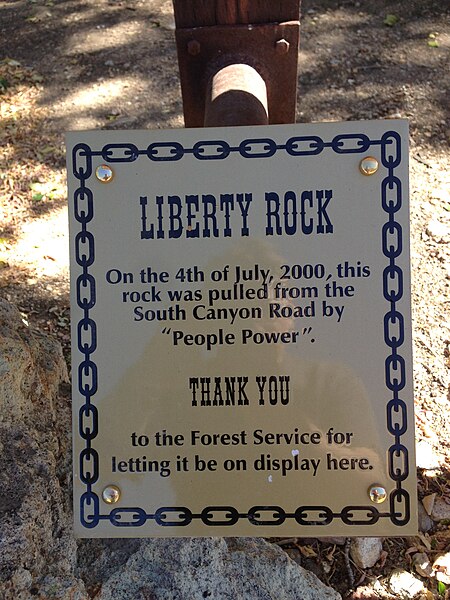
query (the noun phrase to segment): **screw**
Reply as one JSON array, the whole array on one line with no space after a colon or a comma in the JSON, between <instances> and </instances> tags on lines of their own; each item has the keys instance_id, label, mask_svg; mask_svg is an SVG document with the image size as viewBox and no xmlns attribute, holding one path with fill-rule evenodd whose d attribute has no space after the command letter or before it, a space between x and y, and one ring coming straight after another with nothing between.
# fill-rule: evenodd
<instances>
[{"instance_id":1,"label":"screw","mask_svg":"<svg viewBox=\"0 0 450 600\"><path fill-rule=\"evenodd\" d=\"M288 41L283 38L283 39L278 40L275 45L276 50L277 54L283 55L288 53L289 51L290 45Z\"/></svg>"},{"instance_id":2,"label":"screw","mask_svg":"<svg viewBox=\"0 0 450 600\"><path fill-rule=\"evenodd\" d=\"M120 490L117 486L113 485L109 485L103 489L102 496L103 501L108 504L114 504L118 502L120 498L121 494Z\"/></svg>"},{"instance_id":3,"label":"screw","mask_svg":"<svg viewBox=\"0 0 450 600\"><path fill-rule=\"evenodd\" d=\"M98 180L103 183L109 183L113 178L114 174L112 169L107 165L102 164L96 168L95 174Z\"/></svg>"},{"instance_id":4,"label":"screw","mask_svg":"<svg viewBox=\"0 0 450 600\"><path fill-rule=\"evenodd\" d=\"M196 40L190 40L187 45L187 49L188 53L192 56L197 56L199 53L200 55L201 47L200 43Z\"/></svg>"},{"instance_id":5,"label":"screw","mask_svg":"<svg viewBox=\"0 0 450 600\"><path fill-rule=\"evenodd\" d=\"M379 484L372 484L368 490L368 494L372 502L379 504L385 501L387 497L387 493L385 488Z\"/></svg>"},{"instance_id":6,"label":"screw","mask_svg":"<svg viewBox=\"0 0 450 600\"><path fill-rule=\"evenodd\" d=\"M372 175L377 172L379 167L379 163L377 159L371 156L369 156L362 159L359 166L360 172L364 175L368 176Z\"/></svg>"}]
</instances>

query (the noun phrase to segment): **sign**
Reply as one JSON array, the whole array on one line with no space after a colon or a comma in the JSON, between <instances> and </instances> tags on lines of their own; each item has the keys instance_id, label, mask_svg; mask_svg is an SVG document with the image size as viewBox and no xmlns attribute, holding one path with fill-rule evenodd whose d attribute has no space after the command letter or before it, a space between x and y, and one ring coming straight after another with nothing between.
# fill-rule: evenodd
<instances>
[{"instance_id":1,"label":"sign","mask_svg":"<svg viewBox=\"0 0 450 600\"><path fill-rule=\"evenodd\" d=\"M389 121L158 131L109 131L79 132L68 134L73 342L74 485L76 532L80 537L412 535L416 530L416 497L411 360L407 122Z\"/></svg>"}]
</instances>

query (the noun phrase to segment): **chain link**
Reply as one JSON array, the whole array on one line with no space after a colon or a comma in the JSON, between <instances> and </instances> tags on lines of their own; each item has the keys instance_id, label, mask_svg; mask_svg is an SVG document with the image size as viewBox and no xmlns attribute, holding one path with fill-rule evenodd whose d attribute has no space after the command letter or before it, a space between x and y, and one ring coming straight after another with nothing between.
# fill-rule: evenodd
<instances>
[{"instance_id":1,"label":"chain link","mask_svg":"<svg viewBox=\"0 0 450 600\"><path fill-rule=\"evenodd\" d=\"M382 517L389 516L379 512L375 506L345 506L340 513L334 514L330 508L325 506L302 506L297 509L294 514L289 514L279 506L254 506L246 513L241 513L233 506L209 506L204 508L200 514L194 514L186 507L176 507L161 507L153 514L148 514L141 508L116 508L106 517L117 527L142 526L147 520L153 520L161 527L183 527L189 525L195 520L199 520L204 524L211 527L225 527L235 525L240 519L247 518L252 525L259 526L278 526L284 523L288 519L293 519L302 526L313 526L328 525L338 516L347 525L373 525ZM123 515L131 515L132 518L122 519ZM219 518L218 513L224 513L224 518ZM264 518L264 513L269 513L270 518Z\"/></svg>"},{"instance_id":2,"label":"chain link","mask_svg":"<svg viewBox=\"0 0 450 600\"><path fill-rule=\"evenodd\" d=\"M296 521L301 525L327 525L333 521L334 515L331 509L325 506L304 506L297 509L294 516Z\"/></svg>"},{"instance_id":3,"label":"chain link","mask_svg":"<svg viewBox=\"0 0 450 600\"><path fill-rule=\"evenodd\" d=\"M85 404L80 408L79 415L79 432L81 437L86 440L92 441L97 436L98 432L98 413L97 409L94 405L90 404Z\"/></svg>"},{"instance_id":4,"label":"chain link","mask_svg":"<svg viewBox=\"0 0 450 600\"><path fill-rule=\"evenodd\" d=\"M76 234L75 241L76 262L82 267L85 268L91 266L93 263L95 258L94 251L94 239L93 234L85 230L82 230Z\"/></svg>"},{"instance_id":5,"label":"chain link","mask_svg":"<svg viewBox=\"0 0 450 600\"><path fill-rule=\"evenodd\" d=\"M404 320L403 315L399 312L395 310L392 310L384 316L384 338L387 345L391 348L395 349L400 347L404 342ZM393 327L390 326L396 326L396 331L392 331Z\"/></svg>"},{"instance_id":6,"label":"chain link","mask_svg":"<svg viewBox=\"0 0 450 600\"><path fill-rule=\"evenodd\" d=\"M398 258L402 253L403 249L402 238L402 229L399 223L391 220L383 226L382 233L382 247L383 253L387 258L392 259Z\"/></svg>"},{"instance_id":7,"label":"chain link","mask_svg":"<svg viewBox=\"0 0 450 600\"><path fill-rule=\"evenodd\" d=\"M99 522L100 511L99 500L98 496L89 489L83 494L80 499L80 520L83 526L87 528L93 528L97 526Z\"/></svg>"},{"instance_id":8,"label":"chain link","mask_svg":"<svg viewBox=\"0 0 450 600\"><path fill-rule=\"evenodd\" d=\"M395 215L395 213L399 211L402 205L402 185L400 179L392 175L385 178L382 183L382 208L390 215Z\"/></svg>"},{"instance_id":9,"label":"chain link","mask_svg":"<svg viewBox=\"0 0 450 600\"><path fill-rule=\"evenodd\" d=\"M286 513L281 507L277 506L255 506L250 509L247 516L249 521L254 525L275 526L283 524L286 520ZM261 513L266 512L271 513L271 519L262 519Z\"/></svg>"},{"instance_id":10,"label":"chain link","mask_svg":"<svg viewBox=\"0 0 450 600\"><path fill-rule=\"evenodd\" d=\"M224 159L228 157L231 151L231 149L228 143L224 141L219 140L217 141L201 141L196 143L193 148L192 153L197 160L213 160ZM209 153L207 152L209 148L217 149L215 153Z\"/></svg>"},{"instance_id":11,"label":"chain link","mask_svg":"<svg viewBox=\"0 0 450 600\"><path fill-rule=\"evenodd\" d=\"M214 526L231 526L235 524L239 521L240 515L236 508L228 506L209 506L204 508L200 515L201 520L205 525ZM225 512L225 519L218 519L214 520L214 512Z\"/></svg>"},{"instance_id":12,"label":"chain link","mask_svg":"<svg viewBox=\"0 0 450 600\"><path fill-rule=\"evenodd\" d=\"M388 451L388 468L391 479L396 482L397 487L390 495L390 518L395 525L404 525L410 520L410 497L408 492L400 486L409 474L409 451L401 442L401 436L406 433L408 424L407 404L398 396L406 384L406 364L399 352L405 340L405 328L403 316L397 308L397 304L403 297L403 271L395 262L403 250L401 225L396 220L396 215L403 203L403 191L401 182L394 172L401 162L401 138L397 132L389 131L381 137L381 162L388 172L381 185L381 197L382 207L389 217L382 231L382 250L389 262L383 273L383 296L391 305L384 319L384 339L391 352L385 362L385 372L386 386L394 394L387 406L387 429L394 439Z\"/></svg>"},{"instance_id":13,"label":"chain link","mask_svg":"<svg viewBox=\"0 0 450 600\"><path fill-rule=\"evenodd\" d=\"M243 141L239 146L239 151L241 156L245 158L267 158L272 156L276 153L278 148L276 143L274 140L267 138L261 139L248 139ZM257 146L262 145L262 149L258 151Z\"/></svg>"},{"instance_id":14,"label":"chain link","mask_svg":"<svg viewBox=\"0 0 450 600\"><path fill-rule=\"evenodd\" d=\"M184 507L160 507L156 512L153 518L155 519L156 523L162 526L168 527L169 526L184 526L189 525L192 521L193 514L188 508ZM178 520L168 520L168 515L178 515Z\"/></svg>"},{"instance_id":15,"label":"chain link","mask_svg":"<svg viewBox=\"0 0 450 600\"><path fill-rule=\"evenodd\" d=\"M395 303L401 299L403 295L403 272L400 267L391 263L389 266L384 269L383 276L383 293L385 298L388 302ZM391 284L395 284L396 284L396 289L393 285L391 289Z\"/></svg>"},{"instance_id":16,"label":"chain link","mask_svg":"<svg viewBox=\"0 0 450 600\"><path fill-rule=\"evenodd\" d=\"M405 434L407 430L407 410L406 403L397 397L389 401L387 409L388 431L397 438Z\"/></svg>"},{"instance_id":17,"label":"chain link","mask_svg":"<svg viewBox=\"0 0 450 600\"><path fill-rule=\"evenodd\" d=\"M406 366L404 358L399 355L393 354L388 356L385 363L386 367L386 384L389 390L396 392L400 391L405 387L406 379Z\"/></svg>"},{"instance_id":18,"label":"chain link","mask_svg":"<svg viewBox=\"0 0 450 600\"><path fill-rule=\"evenodd\" d=\"M123 144L108 144L104 146L101 153L103 160L114 163L115 162L132 162L136 160L139 156L139 151L137 147L133 144L129 143ZM123 152L118 152L121 150Z\"/></svg>"},{"instance_id":19,"label":"chain link","mask_svg":"<svg viewBox=\"0 0 450 600\"><path fill-rule=\"evenodd\" d=\"M332 140L331 145L332 148L336 153L341 154L358 153L365 152L368 150L372 143L369 137L363 134L342 134L337 136ZM347 144L344 142L357 142L352 144Z\"/></svg>"},{"instance_id":20,"label":"chain link","mask_svg":"<svg viewBox=\"0 0 450 600\"><path fill-rule=\"evenodd\" d=\"M390 504L391 520L395 525L402 526L409 522L410 518L410 500L408 492L404 488L399 487L390 494Z\"/></svg>"},{"instance_id":21,"label":"chain link","mask_svg":"<svg viewBox=\"0 0 450 600\"><path fill-rule=\"evenodd\" d=\"M84 225L90 222L94 216L93 199L93 195L92 191L84 187L80 187L75 191L74 196L74 215L76 220ZM80 202L86 202L86 212L79 212L84 209L80 206Z\"/></svg>"},{"instance_id":22,"label":"chain link","mask_svg":"<svg viewBox=\"0 0 450 600\"><path fill-rule=\"evenodd\" d=\"M286 143L285 148L289 155L294 156L301 156L316 155L321 153L325 146L324 142L319 136L297 136L289 139ZM301 145L305 145L306 146L303 150Z\"/></svg>"},{"instance_id":23,"label":"chain link","mask_svg":"<svg viewBox=\"0 0 450 600\"><path fill-rule=\"evenodd\" d=\"M90 310L95 305L96 301L96 293L95 278L91 275L87 273L87 268L85 267L84 271L77 279L77 290L76 288L77 296L77 300L78 306L84 310ZM83 291L88 293L83 297Z\"/></svg>"},{"instance_id":24,"label":"chain link","mask_svg":"<svg viewBox=\"0 0 450 600\"><path fill-rule=\"evenodd\" d=\"M344 523L348 525L372 525L376 523L380 518L380 514L376 508L371 506L368 507L364 506L348 506L343 509L341 513L341 518ZM357 517L357 512L362 513L358 519ZM360 517L365 516L365 519Z\"/></svg>"},{"instance_id":25,"label":"chain link","mask_svg":"<svg viewBox=\"0 0 450 600\"><path fill-rule=\"evenodd\" d=\"M79 390L82 395L91 397L97 392L98 386L97 369L97 365L93 361L87 358L79 365L78 372L78 378Z\"/></svg>"},{"instance_id":26,"label":"chain link","mask_svg":"<svg viewBox=\"0 0 450 600\"><path fill-rule=\"evenodd\" d=\"M128 143L105 145L99 154L108 162L133 162L141 155L146 155L149 160L156 162L171 162L181 160L186 154L190 154L199 160L224 160L232 153L238 152L243 158L269 158L275 155L278 150L284 150L291 156L304 156L320 154L326 147L330 147L338 154L360 153L364 152L373 144L379 144L379 142L370 140L365 134L341 134L333 138L330 142L326 142L318 136L296 136L288 139L285 144L279 144L271 138L253 138L244 140L236 147L231 147L229 143L224 140L203 140L196 142L192 148L186 148L179 142L174 141L166 142L155 142L149 145L146 150L139 150L134 144ZM87 145L79 144L77 158L79 163L81 157L86 159L87 163L81 167L77 167L78 178L87 179L83 174L85 168L91 175L92 169L92 153Z\"/></svg>"},{"instance_id":27,"label":"chain link","mask_svg":"<svg viewBox=\"0 0 450 600\"><path fill-rule=\"evenodd\" d=\"M175 142L160 142L150 144L147 149L147 155L150 160L159 162L166 161L175 161L179 160L184 156L185 152L184 148L181 143ZM159 152L161 150L167 150L170 152L164 154Z\"/></svg>"},{"instance_id":28,"label":"chain link","mask_svg":"<svg viewBox=\"0 0 450 600\"><path fill-rule=\"evenodd\" d=\"M99 479L99 454L90 446L98 434L98 410L91 402L91 398L97 390L97 366L91 359L91 354L97 349L97 335L96 324L89 316L89 312L95 304L95 278L87 272L95 259L94 235L86 229L94 216L94 204L93 193L87 186L87 180L92 176L92 150L87 144L77 144L73 150L73 173L80 183L74 194L74 217L81 225L81 231L77 232L75 239L75 260L81 269L76 284L76 297L78 306L83 310L84 315L77 325L77 347L83 358L80 362L78 370L78 388L85 401L79 411L79 431L81 438L86 441L86 447L81 451L79 459L80 471L80 479L86 486L86 492L80 497L80 521L85 528L93 528L98 525L100 517L100 504L98 495L92 491L92 487Z\"/></svg>"},{"instance_id":29,"label":"chain link","mask_svg":"<svg viewBox=\"0 0 450 600\"><path fill-rule=\"evenodd\" d=\"M381 143L381 156L382 164L390 170L392 170L400 165L401 159L401 139L399 134L393 131L389 131L382 136Z\"/></svg>"},{"instance_id":30,"label":"chain link","mask_svg":"<svg viewBox=\"0 0 450 600\"><path fill-rule=\"evenodd\" d=\"M408 451L406 447L400 444L396 444L395 446L391 446L389 450L389 470L390 476L395 482L404 481L409 475Z\"/></svg>"},{"instance_id":31,"label":"chain link","mask_svg":"<svg viewBox=\"0 0 450 600\"><path fill-rule=\"evenodd\" d=\"M97 451L90 447L87 447L82 450L80 454L80 478L83 483L92 485L96 482L97 478L99 457Z\"/></svg>"},{"instance_id":32,"label":"chain link","mask_svg":"<svg viewBox=\"0 0 450 600\"><path fill-rule=\"evenodd\" d=\"M91 150L89 146L85 144L77 144L73 149L72 155L73 173L76 178L82 181L86 181L90 177L92 173L92 155Z\"/></svg>"},{"instance_id":33,"label":"chain link","mask_svg":"<svg viewBox=\"0 0 450 600\"><path fill-rule=\"evenodd\" d=\"M116 508L111 511L109 515L109 519L111 523L115 526L120 527L137 527L141 526L145 524L147 520L147 514L143 509L139 508Z\"/></svg>"},{"instance_id":34,"label":"chain link","mask_svg":"<svg viewBox=\"0 0 450 600\"><path fill-rule=\"evenodd\" d=\"M77 332L78 348L87 358L96 350L97 346L97 330L95 321L89 318L85 317L79 321L77 328ZM86 332L89 335L85 336Z\"/></svg>"}]
</instances>

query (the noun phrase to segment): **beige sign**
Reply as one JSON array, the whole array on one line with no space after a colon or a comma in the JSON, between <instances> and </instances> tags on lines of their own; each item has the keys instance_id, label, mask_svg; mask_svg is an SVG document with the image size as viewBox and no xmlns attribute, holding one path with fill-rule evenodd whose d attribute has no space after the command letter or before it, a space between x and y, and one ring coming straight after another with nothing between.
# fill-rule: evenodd
<instances>
[{"instance_id":1,"label":"beige sign","mask_svg":"<svg viewBox=\"0 0 450 600\"><path fill-rule=\"evenodd\" d=\"M75 530L80 537L412 535L416 530L416 514L409 280L408 131L404 120L219 129L79 132L68 135L72 278Z\"/></svg>"}]
</instances>

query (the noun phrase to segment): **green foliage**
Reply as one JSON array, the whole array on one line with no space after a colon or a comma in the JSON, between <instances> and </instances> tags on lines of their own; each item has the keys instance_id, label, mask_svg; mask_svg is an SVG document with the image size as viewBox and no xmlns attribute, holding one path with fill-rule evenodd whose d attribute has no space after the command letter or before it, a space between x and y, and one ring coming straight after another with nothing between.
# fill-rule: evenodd
<instances>
[{"instance_id":1,"label":"green foliage","mask_svg":"<svg viewBox=\"0 0 450 600\"><path fill-rule=\"evenodd\" d=\"M438 35L438 33L430 33L428 37L428 42L427 42L429 47L435 48L439 47L439 43L437 39Z\"/></svg>"},{"instance_id":2,"label":"green foliage","mask_svg":"<svg viewBox=\"0 0 450 600\"><path fill-rule=\"evenodd\" d=\"M383 22L384 22L384 24L390 27L392 27L397 24L398 20L399 22L399 18L397 15L391 14L387 14Z\"/></svg>"}]
</instances>

